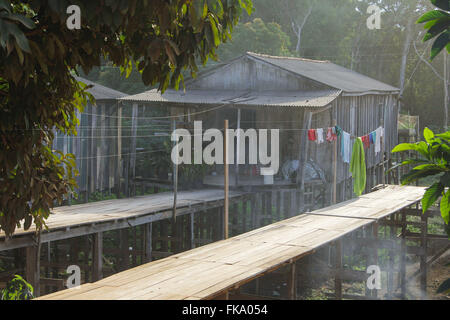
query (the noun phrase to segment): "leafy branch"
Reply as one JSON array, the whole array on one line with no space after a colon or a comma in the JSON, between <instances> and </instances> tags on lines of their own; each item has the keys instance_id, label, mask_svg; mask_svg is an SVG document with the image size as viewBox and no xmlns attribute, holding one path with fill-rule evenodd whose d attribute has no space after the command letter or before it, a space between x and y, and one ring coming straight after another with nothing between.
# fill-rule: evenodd
<instances>
[{"instance_id":1,"label":"leafy branch","mask_svg":"<svg viewBox=\"0 0 450 320\"><path fill-rule=\"evenodd\" d=\"M436 6L438 9L430 11L426 13L419 18L416 23L425 23L424 27L427 31L423 39L424 42L432 39L437 37L433 44L431 49L430 60L433 60L445 47L448 53L450 53L450 14L447 12L450 11L450 1L446 0L431 0L432 4Z\"/></svg>"}]
</instances>

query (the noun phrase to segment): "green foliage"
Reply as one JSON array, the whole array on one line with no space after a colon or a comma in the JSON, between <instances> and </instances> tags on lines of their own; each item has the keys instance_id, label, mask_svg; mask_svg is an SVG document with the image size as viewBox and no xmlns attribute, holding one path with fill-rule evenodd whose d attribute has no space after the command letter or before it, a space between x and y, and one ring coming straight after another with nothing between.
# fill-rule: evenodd
<instances>
[{"instance_id":1,"label":"green foliage","mask_svg":"<svg viewBox=\"0 0 450 320\"><path fill-rule=\"evenodd\" d=\"M433 10L426 13L420 17L417 21L417 23L425 23L424 27L427 31L422 41L427 41L436 37L437 37L432 46L430 57L432 61L445 47L448 53L450 53L450 14L445 11L450 11L450 2L447 0L430 0L436 7L443 10Z\"/></svg>"},{"instance_id":2,"label":"green foliage","mask_svg":"<svg viewBox=\"0 0 450 320\"><path fill-rule=\"evenodd\" d=\"M1 293L1 300L29 300L33 299L33 287L19 275L15 275L15 277L10 281L8 283L5 289Z\"/></svg>"},{"instance_id":3,"label":"green foliage","mask_svg":"<svg viewBox=\"0 0 450 320\"><path fill-rule=\"evenodd\" d=\"M82 111L83 107L92 97L85 92L85 87L74 80L73 73L80 68L87 74L92 69L101 65L102 59L109 61L120 69L124 75L130 75L134 64L144 85L157 85L164 91L169 85L177 88L182 78L182 70L189 69L194 76L198 70L197 63L206 63L209 58L216 59L217 46L231 38L231 33L242 11L252 12L251 0L207 0L191 1L185 0L163 1L113 0L109 1L67 0L0 0L0 133L0 229L10 236L23 220L26 230L30 227L33 219L38 229L43 227L53 205L74 189L76 172L73 156L51 151L55 128L65 134L76 134L76 109ZM81 30L69 30L66 25L67 14L66 10L69 5L78 5L81 10Z\"/></svg>"},{"instance_id":4,"label":"green foliage","mask_svg":"<svg viewBox=\"0 0 450 320\"><path fill-rule=\"evenodd\" d=\"M407 159L398 166L417 164L413 169L401 178L402 185L409 184L425 177L434 177L435 181L426 191L421 202L424 213L441 197L440 206L441 215L445 223L449 225L449 216L450 208L449 203L450 189L450 131L440 134L435 134L429 129L425 127L424 132L425 141L421 141L414 144L408 143L399 144L391 152L416 151L421 158L415 159Z\"/></svg>"},{"instance_id":5,"label":"green foliage","mask_svg":"<svg viewBox=\"0 0 450 320\"><path fill-rule=\"evenodd\" d=\"M248 51L265 54L283 56L291 56L289 49L291 45L288 35L282 30L280 25L274 22L265 23L261 18L255 18L253 21L238 25L235 29L232 42L225 44L219 49L218 54L221 60L224 61L234 58Z\"/></svg>"}]
</instances>

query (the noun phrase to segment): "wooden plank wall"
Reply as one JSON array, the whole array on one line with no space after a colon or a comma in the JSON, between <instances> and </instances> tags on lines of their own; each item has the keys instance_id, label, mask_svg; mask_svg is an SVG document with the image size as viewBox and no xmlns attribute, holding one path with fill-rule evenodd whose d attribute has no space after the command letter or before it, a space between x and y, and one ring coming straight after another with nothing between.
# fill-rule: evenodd
<instances>
[{"instance_id":1,"label":"wooden plank wall","mask_svg":"<svg viewBox=\"0 0 450 320\"><path fill-rule=\"evenodd\" d=\"M79 199L87 202L89 197L95 192L100 192L106 195L113 193L119 194L120 177L122 176L120 150L121 142L119 136L121 135L119 105L114 101L99 101L96 107L89 103L81 114L78 110L76 113L79 123L77 136L67 136L55 131L55 140L53 144L53 149L62 151L66 153L73 153L76 157L76 162L79 175L76 179L79 188L75 191L79 194Z\"/></svg>"}]
</instances>

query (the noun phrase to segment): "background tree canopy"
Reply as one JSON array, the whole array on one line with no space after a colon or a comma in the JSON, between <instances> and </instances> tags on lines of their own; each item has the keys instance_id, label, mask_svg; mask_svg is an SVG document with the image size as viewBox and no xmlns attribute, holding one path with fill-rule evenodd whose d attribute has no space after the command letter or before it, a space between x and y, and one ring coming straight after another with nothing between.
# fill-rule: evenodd
<instances>
[{"instance_id":1,"label":"background tree canopy","mask_svg":"<svg viewBox=\"0 0 450 320\"><path fill-rule=\"evenodd\" d=\"M427 31L422 24L415 23L424 13L437 9L430 0L338 0L313 0L253 0L253 11L251 16L242 15L241 20L233 32L233 39L219 48L216 53L221 63L238 56L247 51L255 51L259 53L300 57L323 60L328 60L402 89L402 101L401 112L421 116L420 128L428 127L437 132L441 132L444 126L445 118L446 85L444 79L449 79L449 68L444 75L444 59L449 58L445 52L438 55L430 63L429 58L434 41L422 41ZM149 88L142 86L138 74L132 75L128 81L120 77L119 72L106 62L94 73L89 75L90 79L130 94L144 91ZM369 30L366 25L368 17L367 8L374 3L381 8L381 29ZM298 28L304 21L298 50ZM207 64L207 68L217 63L210 59ZM447 0L436 0L435 3L447 3Z\"/></svg>"},{"instance_id":2,"label":"background tree canopy","mask_svg":"<svg viewBox=\"0 0 450 320\"><path fill-rule=\"evenodd\" d=\"M87 74L95 67L101 65L103 59L129 73L133 64L136 65L144 85L157 85L163 90L170 85L177 87L182 79L182 70L188 70L194 75L199 62L204 63L210 58L216 58L216 48L231 37L231 33L243 9L250 13L252 8L251 0L200 0L196 1L182 0L163 1L111 0L94 1L38 0L21 1L0 0L0 111L2 115L0 119L0 228L10 236L23 219L27 229L34 220L38 227L42 226L55 201L60 201L75 185L74 159L69 155L55 153L48 147L52 145L54 127L65 133L76 134L76 123L75 110L81 108L88 98L81 85L74 80L73 71L80 67ZM69 30L66 25L68 15L66 11L69 5L78 5L81 9L81 30Z\"/></svg>"}]
</instances>

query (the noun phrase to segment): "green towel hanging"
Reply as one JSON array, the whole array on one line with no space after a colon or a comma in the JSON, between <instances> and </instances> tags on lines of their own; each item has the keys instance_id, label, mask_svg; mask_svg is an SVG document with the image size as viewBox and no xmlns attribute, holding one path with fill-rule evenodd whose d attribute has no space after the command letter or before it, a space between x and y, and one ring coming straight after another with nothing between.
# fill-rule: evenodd
<instances>
[{"instance_id":1,"label":"green towel hanging","mask_svg":"<svg viewBox=\"0 0 450 320\"><path fill-rule=\"evenodd\" d=\"M350 172L352 173L353 181L354 192L356 196L360 196L364 190L366 185L366 173L365 156L363 144L362 140L359 137L355 139L350 166Z\"/></svg>"}]
</instances>

